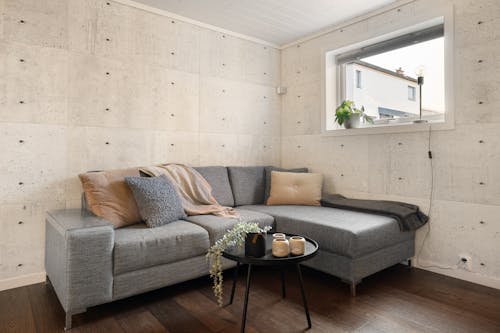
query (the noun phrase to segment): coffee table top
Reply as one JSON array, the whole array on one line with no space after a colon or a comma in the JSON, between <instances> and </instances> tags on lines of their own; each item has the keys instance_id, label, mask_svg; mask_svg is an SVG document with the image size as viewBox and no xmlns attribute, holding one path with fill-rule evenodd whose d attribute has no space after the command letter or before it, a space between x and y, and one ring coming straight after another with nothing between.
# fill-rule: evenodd
<instances>
[{"instance_id":1,"label":"coffee table top","mask_svg":"<svg viewBox=\"0 0 500 333\"><path fill-rule=\"evenodd\" d=\"M271 233L264 235L266 243L266 252L264 256L256 258L257 257L249 257L245 256L245 249L243 245L241 248L232 248L223 252L223 257L245 264L262 265L262 266L271 265L285 265L298 263L311 258L316 255L319 247L317 242L309 238L302 236L306 239L305 246L305 254L296 256L290 254L286 257L276 257L272 255L272 244L273 238ZM292 234L285 234L288 240L291 236L297 236Z\"/></svg>"}]
</instances>

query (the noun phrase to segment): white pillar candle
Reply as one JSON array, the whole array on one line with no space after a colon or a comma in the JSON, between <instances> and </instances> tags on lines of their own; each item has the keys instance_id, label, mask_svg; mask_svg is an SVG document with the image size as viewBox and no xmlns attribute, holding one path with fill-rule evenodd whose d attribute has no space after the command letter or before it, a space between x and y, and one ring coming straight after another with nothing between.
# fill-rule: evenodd
<instances>
[{"instance_id":1,"label":"white pillar candle","mask_svg":"<svg viewBox=\"0 0 500 333\"><path fill-rule=\"evenodd\" d=\"M305 238L300 236L291 236L289 242L290 251L292 255L303 255L305 252Z\"/></svg>"},{"instance_id":2,"label":"white pillar candle","mask_svg":"<svg viewBox=\"0 0 500 333\"><path fill-rule=\"evenodd\" d=\"M289 243L287 239L280 238L276 238L273 240L272 247L272 252L273 256L278 257L284 257L288 256L289 252Z\"/></svg>"}]
</instances>

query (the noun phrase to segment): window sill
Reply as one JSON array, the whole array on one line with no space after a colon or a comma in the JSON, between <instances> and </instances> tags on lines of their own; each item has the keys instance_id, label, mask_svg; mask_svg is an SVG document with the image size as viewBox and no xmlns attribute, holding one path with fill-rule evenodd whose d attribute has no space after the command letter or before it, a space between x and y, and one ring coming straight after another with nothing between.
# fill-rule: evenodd
<instances>
[{"instance_id":1,"label":"window sill","mask_svg":"<svg viewBox=\"0 0 500 333\"><path fill-rule=\"evenodd\" d=\"M341 128L329 130L324 130L322 134L324 136L344 136L369 135L399 133L422 132L431 130L435 131L438 130L450 130L454 129L454 124L450 122L430 122L428 123L401 123L377 125L373 125L368 127L355 128L347 129Z\"/></svg>"}]
</instances>

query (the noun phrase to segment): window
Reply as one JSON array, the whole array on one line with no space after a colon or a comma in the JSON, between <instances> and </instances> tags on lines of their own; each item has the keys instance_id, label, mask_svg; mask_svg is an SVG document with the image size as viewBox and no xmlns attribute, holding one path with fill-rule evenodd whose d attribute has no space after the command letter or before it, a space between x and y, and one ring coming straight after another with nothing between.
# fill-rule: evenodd
<instances>
[{"instance_id":1,"label":"window","mask_svg":"<svg viewBox=\"0 0 500 333\"><path fill-rule=\"evenodd\" d=\"M413 86L408 86L408 100L412 101L416 101L416 88Z\"/></svg>"},{"instance_id":2,"label":"window","mask_svg":"<svg viewBox=\"0 0 500 333\"><path fill-rule=\"evenodd\" d=\"M445 107L444 52L444 25L442 23L414 32L404 34L384 41L371 44L335 55L335 62L337 69L338 82L337 87L337 101L353 100L357 108L364 107L366 114L373 118L375 127L395 123L411 123L421 117L430 122L444 122ZM421 89L422 102L417 89ZM363 72L363 83L360 79ZM367 123L362 126L373 126Z\"/></svg>"},{"instance_id":3,"label":"window","mask_svg":"<svg viewBox=\"0 0 500 333\"><path fill-rule=\"evenodd\" d=\"M362 88L361 83L361 72L360 70L356 70L356 88Z\"/></svg>"}]
</instances>

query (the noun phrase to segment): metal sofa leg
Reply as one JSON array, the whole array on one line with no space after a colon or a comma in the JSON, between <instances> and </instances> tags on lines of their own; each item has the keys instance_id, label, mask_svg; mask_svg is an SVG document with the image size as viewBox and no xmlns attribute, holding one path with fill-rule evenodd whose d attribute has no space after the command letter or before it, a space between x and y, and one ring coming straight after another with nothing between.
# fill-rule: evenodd
<instances>
[{"instance_id":1,"label":"metal sofa leg","mask_svg":"<svg viewBox=\"0 0 500 333\"><path fill-rule=\"evenodd\" d=\"M356 297L356 284L355 282L351 282L350 285L350 292L352 297Z\"/></svg>"},{"instance_id":2,"label":"metal sofa leg","mask_svg":"<svg viewBox=\"0 0 500 333\"><path fill-rule=\"evenodd\" d=\"M65 316L65 324L64 331L71 330L72 326L72 313L68 311Z\"/></svg>"},{"instance_id":3,"label":"metal sofa leg","mask_svg":"<svg viewBox=\"0 0 500 333\"><path fill-rule=\"evenodd\" d=\"M346 280L341 280L344 282L348 284L349 284L350 288L350 292L352 297L356 297L357 291L356 293L356 289L357 285L362 281L360 280L355 282Z\"/></svg>"}]
</instances>

